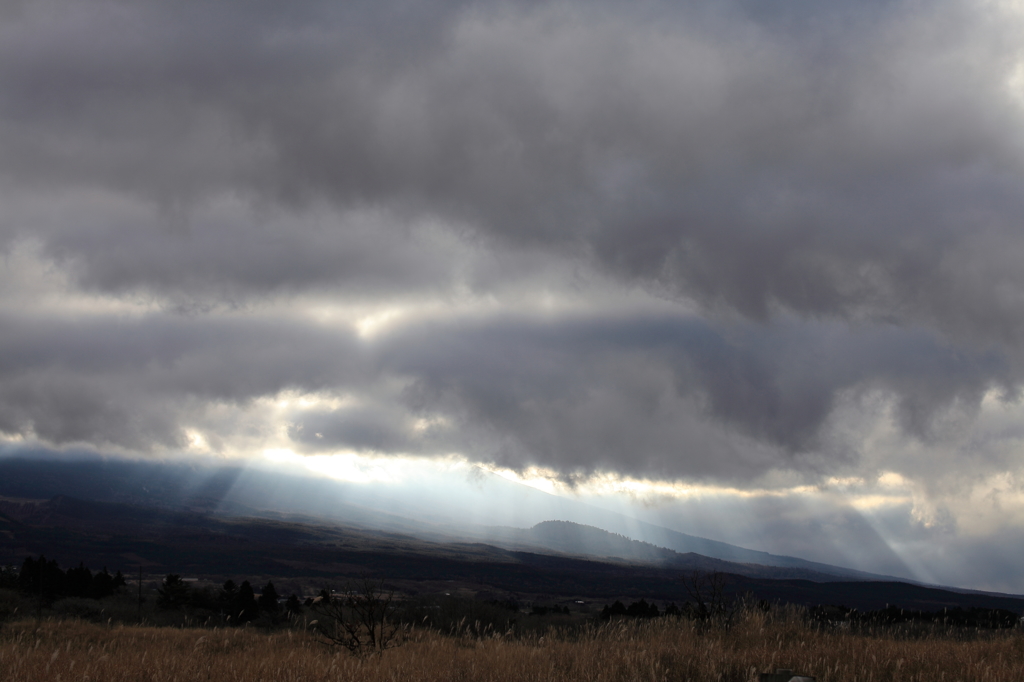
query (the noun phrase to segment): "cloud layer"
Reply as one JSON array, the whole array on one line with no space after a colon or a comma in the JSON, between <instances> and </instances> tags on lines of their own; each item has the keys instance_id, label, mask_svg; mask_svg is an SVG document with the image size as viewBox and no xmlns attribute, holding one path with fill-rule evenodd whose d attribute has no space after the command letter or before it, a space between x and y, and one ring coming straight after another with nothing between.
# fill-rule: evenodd
<instances>
[{"instance_id":1,"label":"cloud layer","mask_svg":"<svg viewBox=\"0 0 1024 682\"><path fill-rule=\"evenodd\" d=\"M920 488L919 504L942 508L955 488L1019 472L1018 434L1010 427L1024 376L1024 232L1024 10L1011 1L829 3L487 2L309 3L25 0L4 6L0 32L0 428L8 439L140 454L192 451L241 454L271 449L460 457L518 471L537 465L570 482L601 473L759 488L897 473Z\"/></svg>"},{"instance_id":2,"label":"cloud layer","mask_svg":"<svg viewBox=\"0 0 1024 682\"><path fill-rule=\"evenodd\" d=\"M494 250L542 249L703 304L764 320L780 308L810 315L879 318L939 327L944 333L1014 342L1020 335L1017 268L1022 134L1021 16L1013 4L962 2L931 8L901 2L823 9L784 2L777 17L738 3L712 11L700 6L449 3L430 15L421 5L310 4L296 11L246 3L151 3L27 3L4 28L4 174L17 197L29 187L50 203L54 192L91 192L98 219L41 224L34 211L6 234L41 236L50 255L76 262L82 282L106 290L145 288L215 296L217 284L253 291L409 275L446 283L437 261L413 267L398 254L410 224L432 219ZM373 245L390 254L362 272L345 255ZM297 226L293 210L324 201L331 207L319 220ZM222 206L232 196L261 215ZM383 210L374 226L359 209Z\"/></svg>"}]
</instances>

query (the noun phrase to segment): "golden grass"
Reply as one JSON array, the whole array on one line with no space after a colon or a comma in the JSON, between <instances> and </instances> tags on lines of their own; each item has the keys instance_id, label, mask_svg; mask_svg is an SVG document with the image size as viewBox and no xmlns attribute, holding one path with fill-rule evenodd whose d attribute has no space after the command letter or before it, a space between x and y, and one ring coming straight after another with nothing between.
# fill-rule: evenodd
<instances>
[{"instance_id":1,"label":"golden grass","mask_svg":"<svg viewBox=\"0 0 1024 682\"><path fill-rule=\"evenodd\" d=\"M6 624L0 632L0 682L26 682L88 680L116 682L258 681L293 682L348 680L361 682L424 681L508 681L555 680L573 682L652 680L744 681L756 679L755 672L784 667L815 676L822 682L931 681L1024 681L1024 635L1018 632L989 634L967 642L939 636L916 639L819 632L805 626L797 614L767 616L752 612L731 629L700 633L687 621L624 622L529 636L450 637L427 631L413 631L405 644L378 657L357 658L340 649L329 649L302 631L292 630L268 633L253 629L185 629L100 625L74 621L23 621Z\"/></svg>"}]
</instances>

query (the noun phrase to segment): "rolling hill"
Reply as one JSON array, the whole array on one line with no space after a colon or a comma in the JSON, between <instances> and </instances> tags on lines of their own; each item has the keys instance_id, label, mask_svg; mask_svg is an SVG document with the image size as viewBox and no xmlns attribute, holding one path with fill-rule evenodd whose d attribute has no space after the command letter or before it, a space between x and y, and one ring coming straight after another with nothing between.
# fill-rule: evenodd
<instances>
[{"instance_id":1,"label":"rolling hill","mask_svg":"<svg viewBox=\"0 0 1024 682\"><path fill-rule=\"evenodd\" d=\"M565 519L580 511L533 489L502 491L538 504L542 512L565 513L522 527L457 522L450 510L416 515L416 510L430 503L429 497L387 506L354 487L334 481L282 476L278 473L151 462L93 461L62 462L0 459L0 564L19 564L26 556L44 554L66 566L79 563L133 573L140 568L154 579L171 572L214 581L231 577L278 576L311 588L366 574L385 576L400 589L412 593L445 591L457 586L468 593L546 599L687 601L683 578L695 571L726 574L728 593L802 604L843 604L861 609L896 603L908 608L975 606L1024 611L1024 600L1016 596L943 589L733 546L646 524L607 512L595 515L613 529L628 524L641 530L646 540ZM515 485L500 481L485 481L486 486Z\"/></svg>"}]
</instances>

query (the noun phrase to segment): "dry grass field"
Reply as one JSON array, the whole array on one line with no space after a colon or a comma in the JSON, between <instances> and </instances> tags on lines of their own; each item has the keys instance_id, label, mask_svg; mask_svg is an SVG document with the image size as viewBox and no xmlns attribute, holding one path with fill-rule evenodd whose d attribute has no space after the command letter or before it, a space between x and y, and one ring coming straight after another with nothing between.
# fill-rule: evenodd
<instances>
[{"instance_id":1,"label":"dry grass field","mask_svg":"<svg viewBox=\"0 0 1024 682\"><path fill-rule=\"evenodd\" d=\"M1024 681L1024 635L1019 632L876 636L811 630L796 612L771 614L749 613L731 628L701 632L686 620L623 621L523 636L465 634L455 637L425 630L409 632L403 644L378 656L356 657L342 649L326 647L301 630L263 631L253 628L164 628L94 624L75 620L9 621L0 632L0 682L27 682L85 680L107 682L266 681L281 682L350 680L359 682L426 681L502 681L559 680L574 682L645 680L747 681L756 678L755 672L784 667L815 676L823 682L930 681Z\"/></svg>"}]
</instances>

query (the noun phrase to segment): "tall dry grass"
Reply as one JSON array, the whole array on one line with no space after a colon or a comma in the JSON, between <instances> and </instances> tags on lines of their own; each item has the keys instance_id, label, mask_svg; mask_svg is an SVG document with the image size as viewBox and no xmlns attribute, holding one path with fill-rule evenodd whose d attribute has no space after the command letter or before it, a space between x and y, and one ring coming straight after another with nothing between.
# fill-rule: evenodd
<instances>
[{"instance_id":1,"label":"tall dry grass","mask_svg":"<svg viewBox=\"0 0 1024 682\"><path fill-rule=\"evenodd\" d=\"M343 650L327 648L302 631L263 632L255 629L185 629L99 625L75 621L23 621L6 624L0 632L0 681L92 680L116 682L257 681L285 682L350 680L359 682L426 681L506 681L555 680L573 682L652 680L746 681L757 677L753 673L781 667L791 668L829 682L1024 680L1024 635L1018 632L986 634L963 641L940 635L907 638L818 631L807 626L795 611L777 614L746 613L733 628L701 632L687 621L614 622L610 624L521 636L496 635L452 637L429 631L412 631L404 645L378 657L356 658Z\"/></svg>"}]
</instances>

